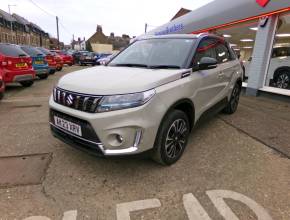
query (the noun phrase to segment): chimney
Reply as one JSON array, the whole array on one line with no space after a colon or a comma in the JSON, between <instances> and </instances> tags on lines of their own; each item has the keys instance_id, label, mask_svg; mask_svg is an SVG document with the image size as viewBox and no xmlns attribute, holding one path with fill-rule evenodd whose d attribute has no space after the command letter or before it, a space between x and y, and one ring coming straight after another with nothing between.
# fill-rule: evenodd
<instances>
[{"instance_id":1,"label":"chimney","mask_svg":"<svg viewBox=\"0 0 290 220\"><path fill-rule=\"evenodd\" d=\"M97 33L102 33L102 26L101 25L97 25L97 31L96 29Z\"/></svg>"},{"instance_id":2,"label":"chimney","mask_svg":"<svg viewBox=\"0 0 290 220\"><path fill-rule=\"evenodd\" d=\"M114 38L115 37L113 31L112 33L111 31L110 38Z\"/></svg>"},{"instance_id":3,"label":"chimney","mask_svg":"<svg viewBox=\"0 0 290 220\"><path fill-rule=\"evenodd\" d=\"M124 35L123 33L122 38L125 39L129 38L129 36L125 34Z\"/></svg>"}]
</instances>

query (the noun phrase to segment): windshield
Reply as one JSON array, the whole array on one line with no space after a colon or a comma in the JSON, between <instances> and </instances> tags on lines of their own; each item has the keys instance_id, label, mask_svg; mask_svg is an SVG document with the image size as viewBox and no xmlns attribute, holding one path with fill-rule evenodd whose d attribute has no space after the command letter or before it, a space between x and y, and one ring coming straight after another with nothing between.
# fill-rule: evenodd
<instances>
[{"instance_id":1,"label":"windshield","mask_svg":"<svg viewBox=\"0 0 290 220\"><path fill-rule=\"evenodd\" d=\"M27 54L17 46L16 45L4 44L0 44L0 53L4 54L5 56L18 57L23 56L27 56Z\"/></svg>"},{"instance_id":2,"label":"windshield","mask_svg":"<svg viewBox=\"0 0 290 220\"><path fill-rule=\"evenodd\" d=\"M177 68L182 68L190 52L195 41L195 39L149 39L137 41L131 45L126 49L114 58L109 64L109 66L136 66L143 67Z\"/></svg>"},{"instance_id":3,"label":"windshield","mask_svg":"<svg viewBox=\"0 0 290 220\"><path fill-rule=\"evenodd\" d=\"M22 46L21 45L21 49L27 53L29 55L33 57L39 56L44 54L39 50L35 48L32 47Z\"/></svg>"}]
</instances>

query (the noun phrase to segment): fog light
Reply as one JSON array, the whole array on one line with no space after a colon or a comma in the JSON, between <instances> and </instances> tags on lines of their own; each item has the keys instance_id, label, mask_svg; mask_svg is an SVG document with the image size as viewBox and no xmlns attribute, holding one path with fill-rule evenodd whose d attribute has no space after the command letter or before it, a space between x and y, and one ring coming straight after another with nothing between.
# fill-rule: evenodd
<instances>
[{"instance_id":1,"label":"fog light","mask_svg":"<svg viewBox=\"0 0 290 220\"><path fill-rule=\"evenodd\" d=\"M123 137L121 135L117 134L116 137L117 141L120 143L124 142L123 141Z\"/></svg>"}]
</instances>

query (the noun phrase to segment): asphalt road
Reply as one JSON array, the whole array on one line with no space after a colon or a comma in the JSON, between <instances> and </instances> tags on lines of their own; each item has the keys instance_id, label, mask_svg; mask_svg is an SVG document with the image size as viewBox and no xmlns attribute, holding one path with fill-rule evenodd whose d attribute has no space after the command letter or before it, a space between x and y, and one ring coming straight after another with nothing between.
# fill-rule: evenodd
<instances>
[{"instance_id":1,"label":"asphalt road","mask_svg":"<svg viewBox=\"0 0 290 220\"><path fill-rule=\"evenodd\" d=\"M30 88L25 88L15 85L8 88L5 98L0 104L0 220L25 219L33 220L64 219L68 220L83 219L120 220L135 219L150 220L158 219L171 220L198 219L202 220L217 219L233 220L238 219L264 219L290 220L290 162L286 155L289 149L286 143L289 132L281 136L275 135L276 139L266 138L265 133L280 128L273 122L255 128L255 124L259 124L262 118L274 118L272 109L277 107L277 103L263 102L270 109L262 111L257 106L255 100L248 98L242 98L239 110L232 116L219 115L204 122L192 132L185 154L178 163L170 167L163 167L147 159L100 159L74 149L52 137L48 124L48 98L54 85L61 76L84 67L66 67L62 72L58 72L46 80L38 81ZM275 111L285 127L289 116L286 111L290 108L284 106L281 115ZM245 121L248 115L252 120ZM264 133L259 131L264 128Z\"/></svg>"}]
</instances>

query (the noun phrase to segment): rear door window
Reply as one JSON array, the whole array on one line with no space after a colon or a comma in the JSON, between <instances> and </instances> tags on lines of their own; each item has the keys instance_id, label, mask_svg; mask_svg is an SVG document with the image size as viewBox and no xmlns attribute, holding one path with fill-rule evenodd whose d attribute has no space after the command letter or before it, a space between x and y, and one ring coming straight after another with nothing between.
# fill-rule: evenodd
<instances>
[{"instance_id":1,"label":"rear door window","mask_svg":"<svg viewBox=\"0 0 290 220\"><path fill-rule=\"evenodd\" d=\"M29 55L22 50L22 49L15 45L4 44L0 44L0 53L6 56L16 57L27 56Z\"/></svg>"},{"instance_id":2,"label":"rear door window","mask_svg":"<svg viewBox=\"0 0 290 220\"><path fill-rule=\"evenodd\" d=\"M43 55L43 53L35 48L31 47L21 47L21 49L27 53L29 55L33 57L40 56L38 55Z\"/></svg>"}]
</instances>

